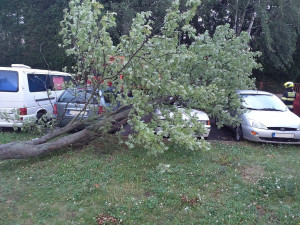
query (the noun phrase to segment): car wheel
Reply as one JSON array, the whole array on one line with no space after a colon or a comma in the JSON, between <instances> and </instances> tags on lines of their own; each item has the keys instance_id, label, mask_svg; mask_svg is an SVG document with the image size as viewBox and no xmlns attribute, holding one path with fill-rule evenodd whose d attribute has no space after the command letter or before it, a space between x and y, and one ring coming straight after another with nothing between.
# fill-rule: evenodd
<instances>
[{"instance_id":1,"label":"car wheel","mask_svg":"<svg viewBox=\"0 0 300 225\"><path fill-rule=\"evenodd\" d=\"M239 127L238 125L235 129L235 140L237 141L241 141L243 138L242 128L241 125Z\"/></svg>"}]
</instances>

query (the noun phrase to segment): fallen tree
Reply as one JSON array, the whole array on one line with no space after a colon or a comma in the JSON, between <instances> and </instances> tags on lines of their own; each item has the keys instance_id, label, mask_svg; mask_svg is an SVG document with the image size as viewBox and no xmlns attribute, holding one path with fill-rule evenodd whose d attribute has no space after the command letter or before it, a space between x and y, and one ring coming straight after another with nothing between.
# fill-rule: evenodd
<instances>
[{"instance_id":1,"label":"fallen tree","mask_svg":"<svg viewBox=\"0 0 300 225\"><path fill-rule=\"evenodd\" d=\"M76 57L77 63L74 67L76 79L85 85L88 80L95 93L106 88L107 82L111 82L116 89L116 95L112 101L117 101L123 106L116 111L106 113L93 121L82 120L79 116L65 127L50 132L39 138L30 141L16 142L0 145L0 160L26 158L48 153L78 143L84 143L106 133L119 135L124 132L123 125L127 122L133 130L125 142L130 148L136 145L142 146L154 155L169 149L162 139L165 133L169 134L169 141L175 143L183 148L194 150L208 147L207 141L193 137L195 132L205 133L204 126L194 118L190 121L185 121L179 116L180 112L174 106L167 104L171 96L179 98L186 103L188 109L194 108L202 110L211 116L219 118L219 126L238 123L237 118L231 117L230 112L234 110L240 111L240 101L235 93L236 89L254 88L254 81L250 77L253 69L258 67L255 58L258 54L249 51L248 45L249 37L247 33L242 33L238 38L228 26L219 26L213 38L207 33L196 36L194 28L188 25L201 1L191 0L187 2L188 11L182 13L179 9L180 2L176 0L168 11L160 31L152 30L151 12L143 12L134 19L129 34L121 37L119 44L114 45L108 31L111 27L115 26L114 13L104 13L102 5L96 1L86 0L80 2L73 0L65 11L64 21L60 22L62 26L63 45L68 55ZM144 118L153 113L158 107L166 119L162 121L154 114L149 121ZM188 36L195 41L189 46L179 44L183 34ZM86 128L74 133L67 133L80 125L88 122ZM156 126L161 126L164 130L159 133L153 132ZM168 116L170 111L175 113L174 119Z\"/></svg>"}]
</instances>

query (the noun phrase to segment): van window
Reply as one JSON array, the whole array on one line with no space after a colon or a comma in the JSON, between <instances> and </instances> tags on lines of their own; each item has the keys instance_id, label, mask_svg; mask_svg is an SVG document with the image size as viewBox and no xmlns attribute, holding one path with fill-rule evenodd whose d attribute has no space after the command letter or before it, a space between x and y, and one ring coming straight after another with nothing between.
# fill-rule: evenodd
<instances>
[{"instance_id":1,"label":"van window","mask_svg":"<svg viewBox=\"0 0 300 225\"><path fill-rule=\"evenodd\" d=\"M18 72L14 71L7 71L1 70L0 73L0 91L3 92L18 92Z\"/></svg>"},{"instance_id":2,"label":"van window","mask_svg":"<svg viewBox=\"0 0 300 225\"><path fill-rule=\"evenodd\" d=\"M63 76L52 76L52 81L54 86L54 90L62 90L62 86L64 82L64 80Z\"/></svg>"},{"instance_id":3,"label":"van window","mask_svg":"<svg viewBox=\"0 0 300 225\"><path fill-rule=\"evenodd\" d=\"M69 76L56 75L40 74L28 74L28 80L29 88L30 92L38 92L50 90L62 90L63 88L63 83L71 80L71 77Z\"/></svg>"},{"instance_id":4,"label":"van window","mask_svg":"<svg viewBox=\"0 0 300 225\"><path fill-rule=\"evenodd\" d=\"M50 78L50 76L46 74L28 74L28 78L29 90L31 92L38 92L47 91L48 89L52 90L52 84Z\"/></svg>"}]
</instances>

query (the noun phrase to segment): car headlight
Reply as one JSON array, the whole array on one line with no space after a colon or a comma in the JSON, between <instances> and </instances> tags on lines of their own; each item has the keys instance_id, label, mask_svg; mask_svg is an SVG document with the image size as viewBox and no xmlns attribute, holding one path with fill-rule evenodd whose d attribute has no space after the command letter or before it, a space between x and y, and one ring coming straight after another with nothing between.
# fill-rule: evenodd
<instances>
[{"instance_id":1,"label":"car headlight","mask_svg":"<svg viewBox=\"0 0 300 225\"><path fill-rule=\"evenodd\" d=\"M255 128L262 129L268 129L265 125L257 121L253 120L251 122L250 120L250 125Z\"/></svg>"}]
</instances>

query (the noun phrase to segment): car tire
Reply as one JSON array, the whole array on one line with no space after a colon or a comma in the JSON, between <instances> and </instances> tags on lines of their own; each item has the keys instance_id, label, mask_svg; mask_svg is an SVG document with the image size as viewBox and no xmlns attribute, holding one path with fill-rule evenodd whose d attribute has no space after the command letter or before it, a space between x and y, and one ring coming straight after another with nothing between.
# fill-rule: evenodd
<instances>
[{"instance_id":1,"label":"car tire","mask_svg":"<svg viewBox=\"0 0 300 225\"><path fill-rule=\"evenodd\" d=\"M41 119L43 125L44 124L47 122L47 118L43 117L45 114L46 113L39 112L36 117L37 117L36 123L38 124Z\"/></svg>"},{"instance_id":2,"label":"car tire","mask_svg":"<svg viewBox=\"0 0 300 225\"><path fill-rule=\"evenodd\" d=\"M240 141L243 140L243 134L241 125L240 125L236 127L235 130L235 139L236 141Z\"/></svg>"}]
</instances>

